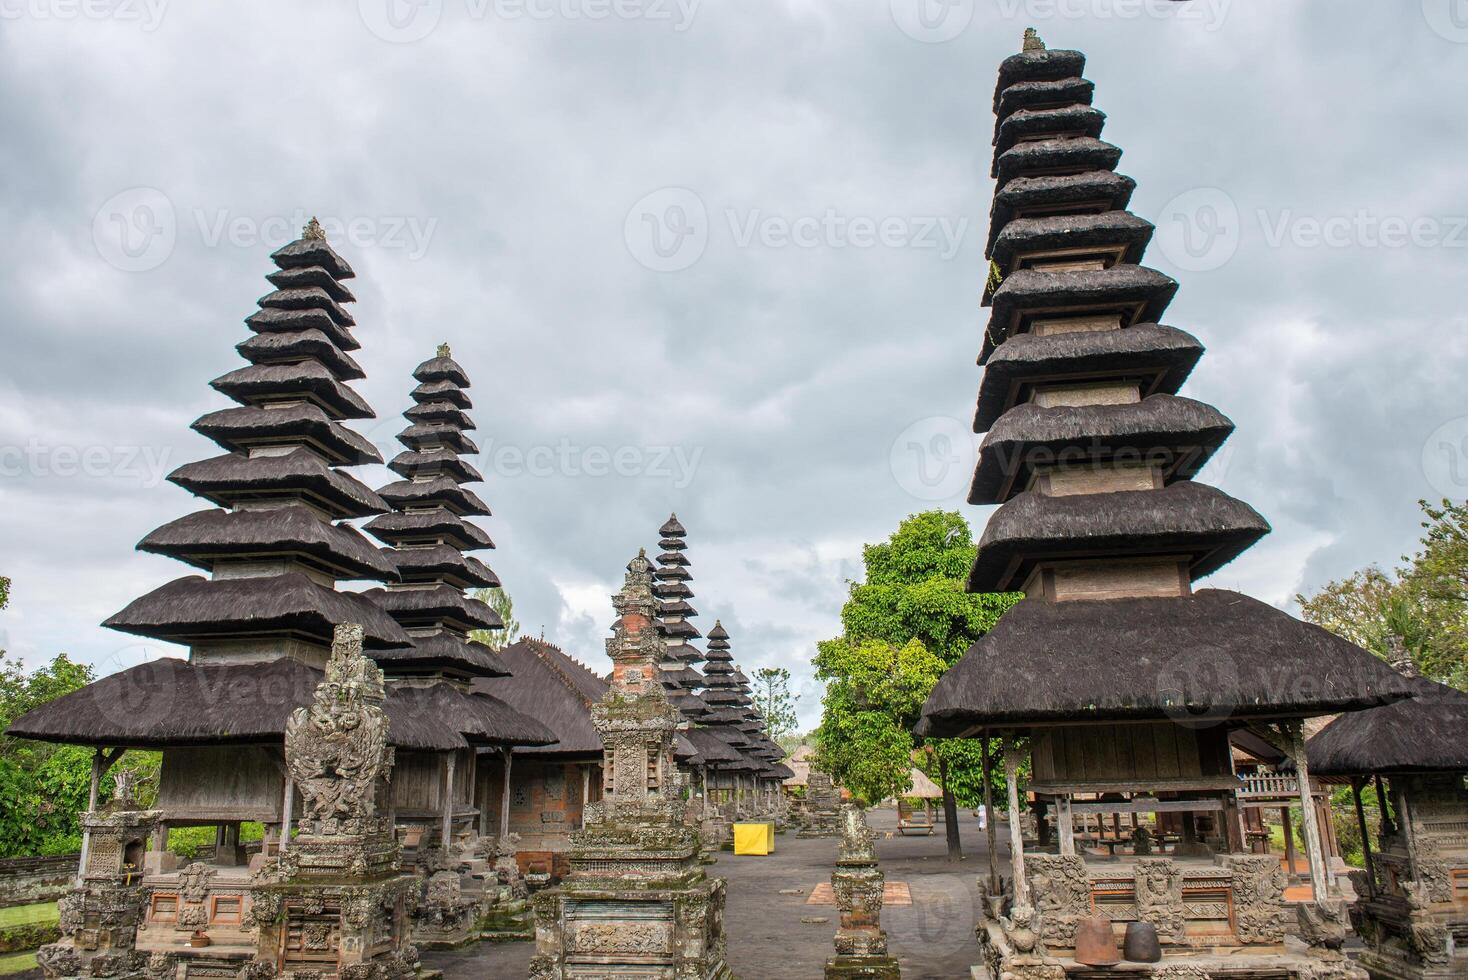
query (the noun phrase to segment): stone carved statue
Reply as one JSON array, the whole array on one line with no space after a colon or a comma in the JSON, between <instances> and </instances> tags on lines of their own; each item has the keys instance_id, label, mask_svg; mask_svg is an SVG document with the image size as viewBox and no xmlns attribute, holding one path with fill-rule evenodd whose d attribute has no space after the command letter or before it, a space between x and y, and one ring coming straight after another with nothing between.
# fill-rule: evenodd
<instances>
[{"instance_id":1,"label":"stone carved statue","mask_svg":"<svg viewBox=\"0 0 1468 980\"><path fill-rule=\"evenodd\" d=\"M834 940L837 955L826 962L825 973L827 980L861 977L898 978L901 973L896 960L888 956L887 940L879 922L884 898L885 877L877 866L873 834L867 823L864 811L857 804L842 804L839 822L842 834L837 865L831 879L836 905L840 913L840 925Z\"/></svg>"}]
</instances>

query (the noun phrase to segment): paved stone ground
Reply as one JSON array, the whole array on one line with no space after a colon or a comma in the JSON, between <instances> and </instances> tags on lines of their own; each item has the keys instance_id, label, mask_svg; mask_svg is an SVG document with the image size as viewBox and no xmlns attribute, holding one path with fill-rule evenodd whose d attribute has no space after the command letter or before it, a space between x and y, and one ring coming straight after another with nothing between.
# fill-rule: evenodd
<instances>
[{"instance_id":1,"label":"paved stone ground","mask_svg":"<svg viewBox=\"0 0 1468 980\"><path fill-rule=\"evenodd\" d=\"M834 906L805 904L814 886L829 881L837 854L837 839L798 840L793 832L778 836L775 854L764 857L735 857L725 851L709 871L729 881L726 921L732 967L740 980L820 980L825 960L833 953L832 939L839 919ZM973 928L978 918L977 878L988 868L983 836L969 811L962 824L966 861L948 862L941 826L931 837L883 837L895 831L896 819L892 809L877 809L868 818L878 835L877 854L888 881L908 883L913 905L884 908L882 919L893 955L899 959L904 980L956 980L967 977L979 954ZM525 977L533 947L529 942L494 946L481 944L458 953L425 954L425 964L445 970L445 980L508 980ZM802 889L799 895L781 895L781 889ZM825 923L803 923L801 918L825 918Z\"/></svg>"}]
</instances>

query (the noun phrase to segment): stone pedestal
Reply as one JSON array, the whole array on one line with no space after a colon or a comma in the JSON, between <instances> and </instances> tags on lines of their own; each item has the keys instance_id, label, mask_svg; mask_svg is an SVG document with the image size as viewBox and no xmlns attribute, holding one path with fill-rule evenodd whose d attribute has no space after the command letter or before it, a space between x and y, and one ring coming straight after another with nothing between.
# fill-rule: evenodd
<instances>
[{"instance_id":1,"label":"stone pedestal","mask_svg":"<svg viewBox=\"0 0 1468 980\"><path fill-rule=\"evenodd\" d=\"M854 804L846 804L841 811L842 841L836 870L831 877L836 905L840 913L840 925L834 940L837 955L826 962L825 973L827 980L874 977L895 980L900 977L900 970L896 960L888 955L886 936L880 925L885 879L877 864L872 835L862 810Z\"/></svg>"}]
</instances>

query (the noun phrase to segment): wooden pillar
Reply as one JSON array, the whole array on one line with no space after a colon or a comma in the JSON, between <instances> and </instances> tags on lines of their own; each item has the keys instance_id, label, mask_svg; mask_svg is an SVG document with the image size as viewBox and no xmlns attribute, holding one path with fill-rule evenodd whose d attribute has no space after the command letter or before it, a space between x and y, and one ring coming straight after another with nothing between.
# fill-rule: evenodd
<instances>
[{"instance_id":1,"label":"wooden pillar","mask_svg":"<svg viewBox=\"0 0 1468 980\"><path fill-rule=\"evenodd\" d=\"M585 811L590 802L589 798L591 783L591 764L587 763L582 765L582 807L580 821L580 825L583 829L585 825Z\"/></svg>"},{"instance_id":2,"label":"wooden pillar","mask_svg":"<svg viewBox=\"0 0 1468 980\"><path fill-rule=\"evenodd\" d=\"M1075 844L1074 821L1071 804L1072 800L1071 795L1067 793L1057 798L1055 807L1059 836L1059 855L1064 856L1072 856L1076 854ZM1086 817L1082 814L1083 825Z\"/></svg>"},{"instance_id":3,"label":"wooden pillar","mask_svg":"<svg viewBox=\"0 0 1468 980\"><path fill-rule=\"evenodd\" d=\"M1289 742L1290 754L1295 763L1302 811L1302 821L1314 901L1319 902L1325 901L1327 896L1326 870L1320 830L1311 790L1308 763L1306 756L1302 726L1297 720L1284 723L1281 727Z\"/></svg>"},{"instance_id":4,"label":"wooden pillar","mask_svg":"<svg viewBox=\"0 0 1468 980\"><path fill-rule=\"evenodd\" d=\"M1029 906L1029 886L1025 875L1024 850L1020 817L1020 808L1017 781L1020 758L1019 748L1012 734L1006 733L1004 743L1004 756L1007 785L1012 863L1014 905Z\"/></svg>"},{"instance_id":5,"label":"wooden pillar","mask_svg":"<svg viewBox=\"0 0 1468 980\"><path fill-rule=\"evenodd\" d=\"M97 808L100 788L100 780L103 773L105 764L103 750L99 747L94 750L91 765L88 804L88 813L95 812ZM84 873L88 858L90 847L90 831L83 831L77 877L79 882Z\"/></svg>"},{"instance_id":6,"label":"wooden pillar","mask_svg":"<svg viewBox=\"0 0 1468 980\"><path fill-rule=\"evenodd\" d=\"M1289 807L1281 807L1282 827L1285 844L1285 850L1287 870L1292 879L1296 874L1296 853L1291 813Z\"/></svg>"},{"instance_id":7,"label":"wooden pillar","mask_svg":"<svg viewBox=\"0 0 1468 980\"><path fill-rule=\"evenodd\" d=\"M504 770L503 774L500 825L501 848L503 848L509 834L512 756L510 747L506 747L502 751Z\"/></svg>"},{"instance_id":8,"label":"wooden pillar","mask_svg":"<svg viewBox=\"0 0 1468 980\"><path fill-rule=\"evenodd\" d=\"M1001 886L997 849L997 834L996 815L993 798L992 777L992 763L990 753L990 741L986 733L982 741L982 771L987 844L989 855L989 886L992 894L998 894Z\"/></svg>"},{"instance_id":9,"label":"wooden pillar","mask_svg":"<svg viewBox=\"0 0 1468 980\"><path fill-rule=\"evenodd\" d=\"M488 778L482 781L478 779L477 751L476 750L475 780L472 791L478 811L478 832L481 837L489 836L490 826L489 821L490 787Z\"/></svg>"},{"instance_id":10,"label":"wooden pillar","mask_svg":"<svg viewBox=\"0 0 1468 980\"><path fill-rule=\"evenodd\" d=\"M1377 894L1377 888L1372 846L1365 816L1361 793L1362 785L1362 777L1353 777L1351 783L1354 807L1362 840L1364 862L1370 896L1374 898Z\"/></svg>"},{"instance_id":11,"label":"wooden pillar","mask_svg":"<svg viewBox=\"0 0 1468 980\"><path fill-rule=\"evenodd\" d=\"M701 766L700 771L702 790L702 803L701 814L702 818L707 819L709 809L708 770L707 766Z\"/></svg>"},{"instance_id":12,"label":"wooden pillar","mask_svg":"<svg viewBox=\"0 0 1468 980\"><path fill-rule=\"evenodd\" d=\"M1395 824L1389 809L1389 801L1387 793L1380 775L1375 775L1373 779L1376 793L1381 824L1381 833L1384 837L1395 833Z\"/></svg>"},{"instance_id":13,"label":"wooden pillar","mask_svg":"<svg viewBox=\"0 0 1468 980\"><path fill-rule=\"evenodd\" d=\"M441 828L441 850L447 855L451 845L454 803L456 764L456 752L451 751L446 754L444 789L444 797L442 801Z\"/></svg>"},{"instance_id":14,"label":"wooden pillar","mask_svg":"<svg viewBox=\"0 0 1468 980\"><path fill-rule=\"evenodd\" d=\"M294 792L294 783L288 772L284 779L280 837L277 849L277 854L282 854L287 850L290 840L292 827Z\"/></svg>"}]
</instances>

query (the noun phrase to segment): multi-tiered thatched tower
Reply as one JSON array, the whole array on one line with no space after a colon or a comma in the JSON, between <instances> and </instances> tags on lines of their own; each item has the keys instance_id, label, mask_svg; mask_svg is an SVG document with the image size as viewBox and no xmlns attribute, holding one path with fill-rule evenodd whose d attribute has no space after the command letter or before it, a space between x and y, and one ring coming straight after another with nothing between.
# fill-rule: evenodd
<instances>
[{"instance_id":1,"label":"multi-tiered thatched tower","mask_svg":"<svg viewBox=\"0 0 1468 980\"><path fill-rule=\"evenodd\" d=\"M935 736L1006 735L1014 852L1012 914L981 929L991 971L1058 977L1075 968L1077 930L1101 908L1118 931L1131 919L1154 924L1168 953L1211 976L1256 975L1259 955L1277 956L1282 942L1280 870L1276 859L1244 854L1229 730L1246 726L1289 752L1299 768L1315 898L1328 901L1300 728L1301 717L1361 708L1406 693L1400 678L1362 650L1251 598L1193 584L1237 556L1270 529L1253 508L1192 478L1234 428L1215 408L1175 394L1202 351L1191 335L1158 322L1177 288L1173 279L1139 264L1153 229L1126 210L1134 182L1114 172L1121 150L1099 139L1102 123L1079 51L1048 51L1030 31L1023 52L1002 63L996 93L988 322L979 357L985 369L974 427L985 434L969 501L999 505L981 540L968 585L974 591L1023 591L1026 596L944 676L924 707L920 733ZM1070 829L1072 813L1151 814L1161 810L1184 814L1183 840L1168 858L1133 856L1121 866L1090 868ZM1059 826L1059 855L1028 852L1021 836L1015 771L1026 753L1032 768L1029 788ZM1269 967L1295 976L1320 975L1321 962L1301 958Z\"/></svg>"}]
</instances>

